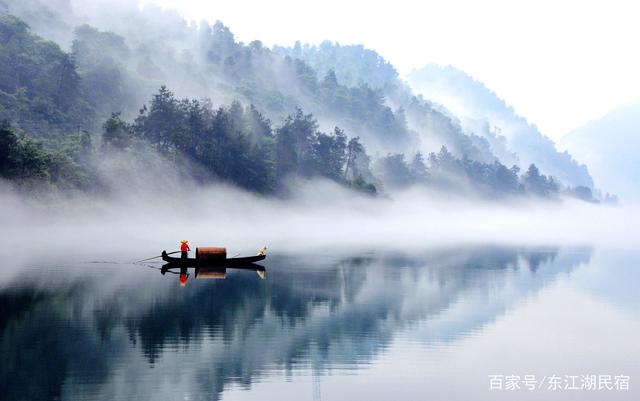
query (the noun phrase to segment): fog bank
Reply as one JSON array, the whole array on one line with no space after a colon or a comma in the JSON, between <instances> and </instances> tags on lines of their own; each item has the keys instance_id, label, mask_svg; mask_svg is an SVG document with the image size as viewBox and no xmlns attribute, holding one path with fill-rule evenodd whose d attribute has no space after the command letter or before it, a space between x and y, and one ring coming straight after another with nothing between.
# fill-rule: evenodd
<instances>
[{"instance_id":1,"label":"fog bank","mask_svg":"<svg viewBox=\"0 0 640 401\"><path fill-rule=\"evenodd\" d=\"M161 249L175 250L180 239L188 239L192 247L217 245L226 246L230 253L254 254L261 245L267 245L272 253L316 252L348 254L394 250L406 252L418 252L428 248L464 244L502 244L544 246L598 246L610 248L636 248L638 243L633 234L640 221L640 214L636 207L595 205L577 201L547 202L522 200L499 204L442 195L415 189L395 194L393 198L374 198L356 194L329 181L295 181L289 199L267 198L222 185L201 187L172 185L141 189L134 186L108 197L80 195L54 201L26 198L4 187L0 195L2 206L0 220L6 234L0 250L25 262L37 255L63 260L69 253L90 260L105 259L118 261L129 261L158 254Z\"/></svg>"}]
</instances>

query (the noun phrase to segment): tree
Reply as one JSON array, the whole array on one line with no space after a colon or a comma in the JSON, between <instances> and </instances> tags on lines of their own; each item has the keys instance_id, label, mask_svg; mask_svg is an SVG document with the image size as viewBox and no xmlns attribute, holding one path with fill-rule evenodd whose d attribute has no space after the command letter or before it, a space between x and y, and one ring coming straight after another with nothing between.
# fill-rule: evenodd
<instances>
[{"instance_id":1,"label":"tree","mask_svg":"<svg viewBox=\"0 0 640 401\"><path fill-rule=\"evenodd\" d=\"M403 188L412 184L412 178L410 170L405 161L403 154L390 154L378 160L375 169L379 174L386 186L398 188Z\"/></svg>"},{"instance_id":2,"label":"tree","mask_svg":"<svg viewBox=\"0 0 640 401\"><path fill-rule=\"evenodd\" d=\"M169 151L175 149L175 141L180 135L180 133L183 129L184 118L179 107L179 103L175 98L173 93L163 85L157 94L153 95L152 101L149 109L143 108L136 122L136 130L139 135L156 145L163 151Z\"/></svg>"},{"instance_id":3,"label":"tree","mask_svg":"<svg viewBox=\"0 0 640 401\"><path fill-rule=\"evenodd\" d=\"M292 173L298 173L304 175L309 175L313 170L313 163L312 146L316 136L318 125L312 114L305 115L299 107L294 114L289 116L281 127L277 130L276 141L277 176L279 180Z\"/></svg>"},{"instance_id":4,"label":"tree","mask_svg":"<svg viewBox=\"0 0 640 401\"><path fill-rule=\"evenodd\" d=\"M259 141L267 139L273 139L273 131L271 125L271 121L258 111L252 103L249 108L245 115L246 127L251 136L254 141Z\"/></svg>"},{"instance_id":5,"label":"tree","mask_svg":"<svg viewBox=\"0 0 640 401\"><path fill-rule=\"evenodd\" d=\"M359 137L354 137L349 140L347 147L347 151L346 164L344 172L344 178L347 179L349 171L351 170L352 175L355 176L357 175L355 171L356 169L356 163L357 155L364 152L364 148L360 141Z\"/></svg>"},{"instance_id":6,"label":"tree","mask_svg":"<svg viewBox=\"0 0 640 401\"><path fill-rule=\"evenodd\" d=\"M15 174L16 169L19 162L17 159L18 155L17 149L18 147L18 138L14 133L8 121L6 119L0 123L0 176L7 178L12 178Z\"/></svg>"},{"instance_id":7,"label":"tree","mask_svg":"<svg viewBox=\"0 0 640 401\"><path fill-rule=\"evenodd\" d=\"M377 189L375 185L366 181L363 177L362 175L358 175L354 181L353 181L351 187L359 191L364 192L370 195L376 195L377 193Z\"/></svg>"},{"instance_id":8,"label":"tree","mask_svg":"<svg viewBox=\"0 0 640 401\"><path fill-rule=\"evenodd\" d=\"M579 199L590 202L595 202L596 200L593 195L591 188L584 186L575 186L570 192L571 195Z\"/></svg>"},{"instance_id":9,"label":"tree","mask_svg":"<svg viewBox=\"0 0 640 401\"><path fill-rule=\"evenodd\" d=\"M8 121L3 121L0 125L0 176L22 182L22 181L36 179L47 179L49 176L47 165L49 158L48 154L44 151L40 143L27 138L18 138Z\"/></svg>"},{"instance_id":10,"label":"tree","mask_svg":"<svg viewBox=\"0 0 640 401\"><path fill-rule=\"evenodd\" d=\"M57 44L42 39L31 33L27 24L11 15L1 15L0 20L0 90L3 94L0 98L0 117L11 119L16 126L27 130L32 133L50 135L54 132L79 123L92 122L93 114L82 96L80 76L77 71L74 58L60 49Z\"/></svg>"},{"instance_id":11,"label":"tree","mask_svg":"<svg viewBox=\"0 0 640 401\"><path fill-rule=\"evenodd\" d=\"M516 193L519 189L518 177L517 173L519 170L517 166L513 166L511 170L496 160L490 167L488 180L489 186L497 192L506 193Z\"/></svg>"},{"instance_id":12,"label":"tree","mask_svg":"<svg viewBox=\"0 0 640 401\"><path fill-rule=\"evenodd\" d=\"M522 183L525 190L535 195L545 197L549 197L557 194L559 189L558 186L553 177L548 177L540 173L535 164L531 164L522 178Z\"/></svg>"},{"instance_id":13,"label":"tree","mask_svg":"<svg viewBox=\"0 0 640 401\"><path fill-rule=\"evenodd\" d=\"M329 135L322 133L318 133L313 147L313 155L315 162L315 172L320 175L338 181L342 179L342 169L345 163L346 153L346 136L342 130L335 126L333 135Z\"/></svg>"},{"instance_id":14,"label":"tree","mask_svg":"<svg viewBox=\"0 0 640 401\"><path fill-rule=\"evenodd\" d=\"M132 136L132 129L127 123L121 120L120 113L112 113L111 117L103 123L103 141L106 146L121 149L128 147L131 142Z\"/></svg>"},{"instance_id":15,"label":"tree","mask_svg":"<svg viewBox=\"0 0 640 401\"><path fill-rule=\"evenodd\" d=\"M353 187L359 190L363 190L370 193L374 194L378 191L373 183L378 181L374 176L371 170L371 158L367 155L365 147L360 142L359 137L356 137L349 140L347 147L346 164L344 174L344 180L351 181Z\"/></svg>"},{"instance_id":16,"label":"tree","mask_svg":"<svg viewBox=\"0 0 640 401\"><path fill-rule=\"evenodd\" d=\"M73 57L77 64L79 73L82 77L82 86L86 99L100 115L108 115L113 112L130 110L135 106L137 83L131 72L127 71L126 65L130 63L131 53L125 42L124 38L111 32L102 32L86 24L74 29L74 38L71 49Z\"/></svg>"},{"instance_id":17,"label":"tree","mask_svg":"<svg viewBox=\"0 0 640 401\"><path fill-rule=\"evenodd\" d=\"M429 173L426 164L424 163L424 159L421 153L417 152L409 166L409 170L412 176L412 180L417 183L425 184L429 177Z\"/></svg>"},{"instance_id":18,"label":"tree","mask_svg":"<svg viewBox=\"0 0 640 401\"><path fill-rule=\"evenodd\" d=\"M56 79L56 87L53 98L59 108L64 112L68 112L77 100L80 92L80 78L76 70L74 58L64 52L61 56L58 64L52 72Z\"/></svg>"}]
</instances>

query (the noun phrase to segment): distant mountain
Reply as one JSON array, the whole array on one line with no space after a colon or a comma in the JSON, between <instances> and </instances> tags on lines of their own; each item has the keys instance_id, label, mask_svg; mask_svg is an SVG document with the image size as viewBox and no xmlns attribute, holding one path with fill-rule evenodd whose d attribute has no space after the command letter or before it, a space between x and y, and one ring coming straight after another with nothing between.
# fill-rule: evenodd
<instances>
[{"instance_id":1,"label":"distant mountain","mask_svg":"<svg viewBox=\"0 0 640 401\"><path fill-rule=\"evenodd\" d=\"M406 78L413 90L426 98L442 104L460 118L462 127L467 131L486 138L491 141L504 136L508 150L517 154L520 167L525 167L534 162L543 172L552 175L565 183L593 188L594 183L585 165L578 164L568 152L559 152L556 148L554 142L540 132L535 125L529 123L482 83L462 71L450 66L428 65L410 73ZM509 162L501 158L504 163Z\"/></svg>"},{"instance_id":2,"label":"distant mountain","mask_svg":"<svg viewBox=\"0 0 640 401\"><path fill-rule=\"evenodd\" d=\"M406 123L409 129L415 133L416 140L411 144L413 148L407 149L409 153L419 151L424 154L437 151L445 145L453 154L459 157L465 156L473 160L490 163L498 158L510 166L512 164L508 158L500 158L498 142L493 143L489 140L478 136L465 133L456 117L440 105L415 95L409 86L401 80L393 65L387 61L375 51L360 45L343 45L336 42L324 41L319 46L296 42L293 47L274 46L274 51L286 57L300 60L315 70L319 76L334 77L338 81L348 86L372 88ZM381 149L384 154L390 149Z\"/></svg>"},{"instance_id":3,"label":"distant mountain","mask_svg":"<svg viewBox=\"0 0 640 401\"><path fill-rule=\"evenodd\" d=\"M638 152L640 148L640 101L612 111L600 119L591 122L566 134L559 142L560 147L568 150L581 161L587 163L594 178L604 189L620 196L622 201L629 200L640 201L640 156Z\"/></svg>"}]
</instances>

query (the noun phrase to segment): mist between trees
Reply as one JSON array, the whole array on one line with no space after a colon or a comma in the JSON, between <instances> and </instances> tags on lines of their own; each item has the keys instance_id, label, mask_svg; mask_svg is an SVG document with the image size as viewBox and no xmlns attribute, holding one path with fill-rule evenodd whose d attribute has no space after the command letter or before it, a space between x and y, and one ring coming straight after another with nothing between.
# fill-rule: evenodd
<instances>
[{"instance_id":1,"label":"mist between trees","mask_svg":"<svg viewBox=\"0 0 640 401\"><path fill-rule=\"evenodd\" d=\"M45 183L59 188L93 191L106 191L104 171L100 171L101 159L115 153L142 161L141 169L152 153L171 162L190 179L202 183L220 181L231 183L248 190L266 194L283 193L286 181L295 176L307 178L322 177L369 194L388 193L415 185L432 187L443 191L470 192L487 197L503 197L511 195L530 195L552 198L564 193L587 200L593 200L590 189L585 187L563 188L551 177L544 176L533 164L522 175L517 165L508 168L499 162L487 163L456 157L443 146L438 153L430 153L426 158L418 151L408 162L402 153L371 157L358 137L349 138L343 130L337 127L330 133L320 132L315 117L298 109L286 119L281 126L274 128L270 120L253 106L244 107L238 102L215 109L209 100L177 99L164 85L132 122L124 121L119 113L115 113L103 124L101 136L94 136L85 131L68 134L46 142L18 135L6 120L0 127L1 175L31 189Z\"/></svg>"},{"instance_id":2,"label":"mist between trees","mask_svg":"<svg viewBox=\"0 0 640 401\"><path fill-rule=\"evenodd\" d=\"M148 67L158 63L159 50L133 52L126 43L138 40L82 25L74 28L71 52L67 54L56 45L33 34L25 22L9 14L0 18L2 41L0 96L0 176L29 191L37 188L106 193L113 178L104 167L115 153L137 161L136 167L151 171L159 159L170 162L184 179L199 183L226 182L257 193L284 195L287 180L297 177L312 178L322 177L371 195L388 194L413 186L424 186L451 193L468 193L490 198L528 195L555 199L564 194L590 201L615 199L607 195L593 194L590 186L565 184L540 172L533 164L523 171L516 165L509 167L492 155L489 143L483 138L462 133L454 120L419 98L412 97L397 81L393 68L369 50L336 48L346 54L345 65L351 65L352 53L364 52L366 62L382 66L377 81L365 73L361 76L366 82L351 87L339 83L335 72L329 68L324 79L319 81L314 70L302 59L289 57L283 47L271 52L257 42L246 45L235 41L230 31L220 23L200 27L197 42L209 49L205 61L194 59L191 66L206 69L214 80L201 82L219 89L221 99L239 98L221 106L208 99L178 98L164 84L136 114L141 95L162 76L172 82L174 74L153 75ZM418 133L409 128L409 121L415 121L433 134L427 142L441 143L440 150L424 153L416 142ZM162 64L177 72L188 68L165 57ZM144 70L129 67L135 59L146 66ZM180 86L195 84L194 78L184 79ZM319 129L332 126L333 120L346 128ZM386 103L401 104L394 112ZM276 125L266 116L278 116ZM56 13L70 13L67 6ZM385 89L375 89L385 81ZM52 22L48 26L65 28Z\"/></svg>"}]
</instances>

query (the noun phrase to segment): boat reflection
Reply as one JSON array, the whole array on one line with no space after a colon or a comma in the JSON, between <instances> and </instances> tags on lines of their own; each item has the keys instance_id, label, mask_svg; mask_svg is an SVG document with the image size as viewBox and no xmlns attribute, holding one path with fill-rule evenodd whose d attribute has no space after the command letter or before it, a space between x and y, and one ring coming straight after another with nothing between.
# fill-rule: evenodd
<instances>
[{"instance_id":1,"label":"boat reflection","mask_svg":"<svg viewBox=\"0 0 640 401\"><path fill-rule=\"evenodd\" d=\"M168 273L179 275L179 282L181 287L185 287L191 273L189 273L189 268L194 269L194 273L195 279L225 279L226 275L227 269L244 270L251 270L256 272L260 279L265 279L266 270L264 266L258 264L252 263L230 267L222 266L199 266L195 267L187 266L181 266L171 263L165 263L160 270L162 275L166 275Z\"/></svg>"}]
</instances>

